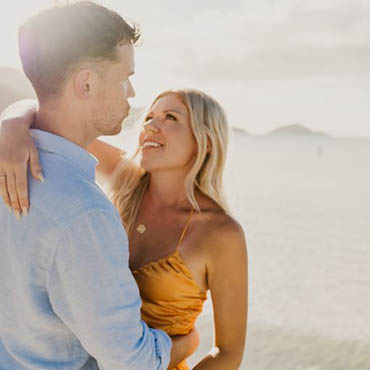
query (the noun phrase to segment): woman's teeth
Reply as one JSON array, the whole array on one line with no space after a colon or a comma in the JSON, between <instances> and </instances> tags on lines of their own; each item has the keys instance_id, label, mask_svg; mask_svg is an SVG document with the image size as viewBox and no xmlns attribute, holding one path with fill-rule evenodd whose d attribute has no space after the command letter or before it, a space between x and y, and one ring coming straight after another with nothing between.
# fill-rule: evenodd
<instances>
[{"instance_id":1,"label":"woman's teeth","mask_svg":"<svg viewBox=\"0 0 370 370\"><path fill-rule=\"evenodd\" d=\"M148 142L145 142L142 146L142 148L149 147L161 147L162 145L156 142L146 141Z\"/></svg>"}]
</instances>

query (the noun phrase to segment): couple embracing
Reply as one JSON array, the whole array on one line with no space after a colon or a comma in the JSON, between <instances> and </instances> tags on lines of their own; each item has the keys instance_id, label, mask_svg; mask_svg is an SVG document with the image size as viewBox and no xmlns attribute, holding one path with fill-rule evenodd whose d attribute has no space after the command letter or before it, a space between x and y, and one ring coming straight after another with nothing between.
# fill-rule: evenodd
<instances>
[{"instance_id":1,"label":"couple embracing","mask_svg":"<svg viewBox=\"0 0 370 370\"><path fill-rule=\"evenodd\" d=\"M228 127L223 109L211 96L194 89L170 90L158 95L146 114L138 144L139 163L117 148L98 140L98 136L118 134L130 108L128 100L136 95L130 81L135 69L134 46L140 36L138 29L130 25L118 14L92 2L83 1L44 10L27 21L19 30L19 49L24 71L35 89L39 103L20 102L7 109L2 116L0 135L0 189L3 200L0 209L0 370L33 369L95 369L108 370L131 369L188 369L185 359L195 351L199 338L194 326L209 290L212 297L216 348L193 368L198 370L237 369L240 365L245 343L247 308L247 258L244 234L240 226L229 214L222 190L222 179L227 147ZM95 181L95 175L110 193L110 200ZM27 178L28 162L31 172Z\"/></svg>"}]
</instances>

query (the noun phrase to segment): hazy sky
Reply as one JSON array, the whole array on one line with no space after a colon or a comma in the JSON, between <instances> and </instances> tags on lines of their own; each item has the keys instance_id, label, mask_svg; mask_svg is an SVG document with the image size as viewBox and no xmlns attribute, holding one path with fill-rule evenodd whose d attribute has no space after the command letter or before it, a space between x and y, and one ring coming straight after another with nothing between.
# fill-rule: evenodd
<instances>
[{"instance_id":1,"label":"hazy sky","mask_svg":"<svg viewBox=\"0 0 370 370\"><path fill-rule=\"evenodd\" d=\"M224 105L232 125L242 127L252 132L262 133L282 124L298 123L339 136L370 136L370 0L356 0L188 0L180 2L171 0L145 1L106 0L99 2L138 22L143 28L144 44L136 49L137 73L133 80L138 95L133 104L137 106L147 105L160 90L172 87L194 87L204 90L214 96ZM0 2L0 64L20 68L17 52L17 27L25 18L52 2L45 0L22 1L14 0Z\"/></svg>"}]
</instances>

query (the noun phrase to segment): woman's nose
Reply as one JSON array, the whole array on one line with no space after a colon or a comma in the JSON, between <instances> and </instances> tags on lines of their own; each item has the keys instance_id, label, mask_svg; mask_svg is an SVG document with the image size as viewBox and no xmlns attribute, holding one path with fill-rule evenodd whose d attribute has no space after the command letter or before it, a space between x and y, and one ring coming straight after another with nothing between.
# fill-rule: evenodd
<instances>
[{"instance_id":1,"label":"woman's nose","mask_svg":"<svg viewBox=\"0 0 370 370\"><path fill-rule=\"evenodd\" d=\"M147 133L148 131L152 132L156 132L155 133L159 132L159 126L156 120L154 119L150 119L144 123L144 129Z\"/></svg>"}]
</instances>

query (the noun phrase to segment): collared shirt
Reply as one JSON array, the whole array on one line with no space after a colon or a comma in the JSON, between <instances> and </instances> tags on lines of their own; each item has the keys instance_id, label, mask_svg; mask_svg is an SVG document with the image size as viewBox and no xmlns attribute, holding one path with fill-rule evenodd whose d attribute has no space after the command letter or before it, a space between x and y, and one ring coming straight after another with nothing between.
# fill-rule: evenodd
<instances>
[{"instance_id":1,"label":"collared shirt","mask_svg":"<svg viewBox=\"0 0 370 370\"><path fill-rule=\"evenodd\" d=\"M98 369L103 370L138 369L142 370L167 369L170 357L171 341L165 332L149 328L140 318L141 302L138 289L128 266L128 240L117 211L95 182L96 159L82 148L63 138L40 130L31 130L37 146L46 183L41 183L29 177L30 208L28 216L23 216L19 222L0 201L0 370L37 369Z\"/></svg>"}]
</instances>

